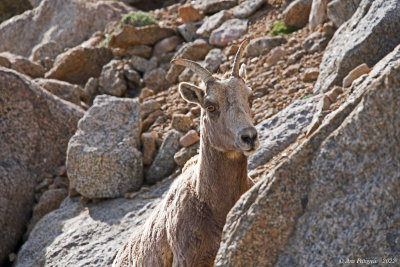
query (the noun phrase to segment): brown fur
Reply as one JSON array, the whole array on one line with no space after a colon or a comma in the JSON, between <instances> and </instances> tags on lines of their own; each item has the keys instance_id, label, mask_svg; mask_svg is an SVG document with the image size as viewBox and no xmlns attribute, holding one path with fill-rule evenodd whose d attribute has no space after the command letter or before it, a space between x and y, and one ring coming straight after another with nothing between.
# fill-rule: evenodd
<instances>
[{"instance_id":1,"label":"brown fur","mask_svg":"<svg viewBox=\"0 0 400 267\"><path fill-rule=\"evenodd\" d=\"M208 84L205 92L195 86L184 83L180 85L181 94L188 101L197 103L202 106L200 152L199 156L187 163L182 173L171 186L167 195L143 226L135 232L131 238L118 253L113 266L213 266L214 260L219 247L223 227L225 223L227 214L242 194L249 189L252 183L248 178L247 171L247 157L243 155L255 150L258 145L258 140L250 146L241 142L238 133L242 130L253 126L251 120L248 101L251 91L240 77L232 77L222 81L215 81ZM213 103L217 108L214 112L207 111L207 102Z\"/></svg>"}]
</instances>

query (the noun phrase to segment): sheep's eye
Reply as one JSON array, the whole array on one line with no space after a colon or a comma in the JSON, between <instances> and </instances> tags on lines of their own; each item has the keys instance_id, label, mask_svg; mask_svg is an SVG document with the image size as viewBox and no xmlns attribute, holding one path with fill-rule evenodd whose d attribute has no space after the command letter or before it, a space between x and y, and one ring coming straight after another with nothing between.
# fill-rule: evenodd
<instances>
[{"instance_id":1,"label":"sheep's eye","mask_svg":"<svg viewBox=\"0 0 400 267\"><path fill-rule=\"evenodd\" d=\"M209 112L214 112L215 110L215 106L213 105L209 105L208 104L207 109Z\"/></svg>"}]
</instances>

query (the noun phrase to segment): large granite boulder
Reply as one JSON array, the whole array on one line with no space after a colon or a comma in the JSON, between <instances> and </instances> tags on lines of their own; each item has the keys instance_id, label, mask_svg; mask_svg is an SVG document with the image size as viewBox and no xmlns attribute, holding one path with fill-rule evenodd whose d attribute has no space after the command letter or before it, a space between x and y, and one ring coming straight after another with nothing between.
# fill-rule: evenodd
<instances>
[{"instance_id":1,"label":"large granite boulder","mask_svg":"<svg viewBox=\"0 0 400 267\"><path fill-rule=\"evenodd\" d=\"M164 193L168 190L170 183L164 183L163 185L153 188L146 193L142 193L133 199L127 199L121 198L103 201L96 204L82 204L78 198L66 198L60 208L48 214L36 224L27 241L19 251L15 266L20 267L49 266L111 266L118 251L129 238L135 229L144 222L161 200Z\"/></svg>"},{"instance_id":2,"label":"large granite boulder","mask_svg":"<svg viewBox=\"0 0 400 267\"><path fill-rule=\"evenodd\" d=\"M65 160L68 141L76 130L77 122L83 115L82 109L51 94L34 83L25 76L14 71L0 67L0 190L0 266L5 259L16 247L22 236L26 223L29 218L34 202L34 188L41 173L54 173L57 167L64 164Z\"/></svg>"},{"instance_id":3,"label":"large granite boulder","mask_svg":"<svg viewBox=\"0 0 400 267\"><path fill-rule=\"evenodd\" d=\"M266 163L276 155L287 148L290 144L294 143L301 133L305 132L307 127L312 121L314 116L318 110L317 107L318 102L322 99L320 95L315 97L303 100L297 100L286 108L268 119L256 125L256 128L259 135L260 145L255 154L251 155L249 158L248 166L249 170L255 169L257 167Z\"/></svg>"},{"instance_id":4,"label":"large granite boulder","mask_svg":"<svg viewBox=\"0 0 400 267\"><path fill-rule=\"evenodd\" d=\"M143 180L142 167L142 155L139 151L141 126L140 115L140 105L137 99L126 99L103 95L95 97L94 103L79 122L77 131L68 144L67 161L67 170L70 181L70 186L86 198L110 198L123 196L125 193L138 190L142 184Z\"/></svg>"},{"instance_id":5,"label":"large granite boulder","mask_svg":"<svg viewBox=\"0 0 400 267\"><path fill-rule=\"evenodd\" d=\"M53 41L57 42L64 48L68 48L76 46L89 38L95 31L103 31L106 25L111 21L117 21L125 14L133 9L118 1L97 1L75 0L61 1L47 0L43 0L38 7L15 17L11 20L6 21L0 25L0 51L8 51L20 55L28 57L36 45Z\"/></svg>"},{"instance_id":6,"label":"large granite boulder","mask_svg":"<svg viewBox=\"0 0 400 267\"><path fill-rule=\"evenodd\" d=\"M391 51L400 43L400 35L396 33L400 27L400 2L397 0L363 0L360 5L355 14L337 30L327 47L320 65L320 74L314 88L314 93L318 93L327 91L331 85L341 85L344 77L353 69L363 63L365 63L370 67L374 66L376 63Z\"/></svg>"},{"instance_id":7,"label":"large granite boulder","mask_svg":"<svg viewBox=\"0 0 400 267\"><path fill-rule=\"evenodd\" d=\"M340 27L344 22L351 18L351 17L355 12L360 4L361 0L332 0L327 6L327 15L330 20L334 23L336 27Z\"/></svg>"},{"instance_id":8,"label":"large granite boulder","mask_svg":"<svg viewBox=\"0 0 400 267\"><path fill-rule=\"evenodd\" d=\"M352 92L345 103L332 113L327 116L318 129L273 170L266 173L263 179L241 197L229 214L224 228L221 246L215 262L218 266L335 266L346 260L377 259L377 263L381 263L383 257L397 255L399 246L398 239L399 230L400 172L400 146L398 138L400 131L400 120L397 112L400 102L400 45L395 50L377 64L365 79L353 84Z\"/></svg>"}]
</instances>

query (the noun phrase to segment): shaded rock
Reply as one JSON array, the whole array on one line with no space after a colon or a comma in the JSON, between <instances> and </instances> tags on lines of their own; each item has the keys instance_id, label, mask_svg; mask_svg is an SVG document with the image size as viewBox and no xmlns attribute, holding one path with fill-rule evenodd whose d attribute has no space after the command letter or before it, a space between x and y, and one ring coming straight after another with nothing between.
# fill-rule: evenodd
<instances>
[{"instance_id":1,"label":"shaded rock","mask_svg":"<svg viewBox=\"0 0 400 267\"><path fill-rule=\"evenodd\" d=\"M186 132L190 130L191 128L192 123L193 123L190 117L183 114L173 114L172 119L171 126L175 129L181 132Z\"/></svg>"},{"instance_id":2,"label":"shaded rock","mask_svg":"<svg viewBox=\"0 0 400 267\"><path fill-rule=\"evenodd\" d=\"M182 21L183 23L190 22L194 22L199 20L203 18L203 15L195 8L190 4L185 4L187 5L180 6L178 9L178 16Z\"/></svg>"},{"instance_id":3,"label":"shaded rock","mask_svg":"<svg viewBox=\"0 0 400 267\"><path fill-rule=\"evenodd\" d=\"M214 30L212 32L210 36L210 44L218 46L225 46L229 43L242 37L244 33L246 33L247 29L247 25L248 21L244 19L231 19L226 21L221 25L221 26Z\"/></svg>"},{"instance_id":4,"label":"shaded rock","mask_svg":"<svg viewBox=\"0 0 400 267\"><path fill-rule=\"evenodd\" d=\"M77 85L74 85L66 82L50 79L36 79L35 82L37 84L51 93L65 100L80 106L80 101L81 103L79 92L83 91L84 90Z\"/></svg>"},{"instance_id":5,"label":"shaded rock","mask_svg":"<svg viewBox=\"0 0 400 267\"><path fill-rule=\"evenodd\" d=\"M231 8L237 5L238 1L236 0L196 0L194 6L199 10L206 14L212 14L222 10Z\"/></svg>"},{"instance_id":6,"label":"shaded rock","mask_svg":"<svg viewBox=\"0 0 400 267\"><path fill-rule=\"evenodd\" d=\"M305 82L311 82L317 80L319 73L319 72L318 68L309 68L305 70L303 75L302 77L302 81Z\"/></svg>"},{"instance_id":7,"label":"shaded rock","mask_svg":"<svg viewBox=\"0 0 400 267\"><path fill-rule=\"evenodd\" d=\"M119 249L129 238L135 229L144 222L159 203L163 195L168 189L170 184L166 183L158 187L152 188L149 192L141 193L134 199L121 198L86 204L80 202L78 198L66 198L60 208L45 216L34 228L27 242L25 242L18 254L16 266L20 267L47 266L111 266L114 259Z\"/></svg>"},{"instance_id":8,"label":"shaded rock","mask_svg":"<svg viewBox=\"0 0 400 267\"><path fill-rule=\"evenodd\" d=\"M262 37L256 38L251 40L246 48L246 55L250 57L256 57L265 54L269 53L271 49L277 46L279 46L287 42L285 38L281 36L277 36L273 37Z\"/></svg>"},{"instance_id":9,"label":"shaded rock","mask_svg":"<svg viewBox=\"0 0 400 267\"><path fill-rule=\"evenodd\" d=\"M139 73L133 69L131 68L129 64L125 64L123 68L124 77L125 77L127 81L136 86L139 87L141 83L141 77Z\"/></svg>"},{"instance_id":10,"label":"shaded rock","mask_svg":"<svg viewBox=\"0 0 400 267\"><path fill-rule=\"evenodd\" d=\"M211 48L209 44L204 40L199 39L195 41L190 43L185 44L178 50L174 56L174 58L182 58L189 59L195 61L202 60L207 54ZM168 71L166 78L172 84L177 82L179 74L185 69L184 67L175 65L171 65L169 70Z\"/></svg>"},{"instance_id":11,"label":"shaded rock","mask_svg":"<svg viewBox=\"0 0 400 267\"><path fill-rule=\"evenodd\" d=\"M174 156L174 159L177 165L183 167L188 160L199 153L200 142L197 142L192 145L188 147L184 147L179 150Z\"/></svg>"},{"instance_id":12,"label":"shaded rock","mask_svg":"<svg viewBox=\"0 0 400 267\"><path fill-rule=\"evenodd\" d=\"M63 48L61 45L54 41L50 41L46 43L41 43L37 45L32 49L32 53L31 54L30 59L34 61L39 61L43 60L47 57L51 59L55 59L57 56L63 52Z\"/></svg>"},{"instance_id":13,"label":"shaded rock","mask_svg":"<svg viewBox=\"0 0 400 267\"><path fill-rule=\"evenodd\" d=\"M109 44L110 47L119 48L127 48L133 45L154 45L158 41L174 34L174 30L171 28L161 27L157 25L152 25L140 27L136 27L129 25L123 24L119 32L112 34Z\"/></svg>"},{"instance_id":14,"label":"shaded rock","mask_svg":"<svg viewBox=\"0 0 400 267\"><path fill-rule=\"evenodd\" d=\"M200 138L196 130L189 130L185 135L180 138L180 144L184 147L188 147L197 142L199 142Z\"/></svg>"},{"instance_id":15,"label":"shaded rock","mask_svg":"<svg viewBox=\"0 0 400 267\"><path fill-rule=\"evenodd\" d=\"M161 106L156 100L152 99L150 100L144 101L141 105L141 118L143 119L147 118L148 115L157 110L160 110Z\"/></svg>"},{"instance_id":16,"label":"shaded rock","mask_svg":"<svg viewBox=\"0 0 400 267\"><path fill-rule=\"evenodd\" d=\"M259 135L260 146L254 155L250 156L248 165L249 170L255 169L257 167L266 163L278 154L284 150L291 144L295 142L298 137L307 127L311 122L314 116L317 111L316 106L321 97L314 97L303 100L297 100L283 110L268 119L257 124L256 128Z\"/></svg>"},{"instance_id":17,"label":"shaded rock","mask_svg":"<svg viewBox=\"0 0 400 267\"><path fill-rule=\"evenodd\" d=\"M143 73L150 71L156 68L158 64L157 62L157 58L153 57L152 59L148 60L142 57L136 56L132 56L129 62L131 67L136 70Z\"/></svg>"},{"instance_id":18,"label":"shaded rock","mask_svg":"<svg viewBox=\"0 0 400 267\"><path fill-rule=\"evenodd\" d=\"M53 189L45 191L41 196L37 205L34 206L32 218L28 225L27 234L26 232L25 236L29 236L29 234L32 230L33 228L40 219L47 214L56 209L58 209L63 200L68 196L68 192L67 189L62 188L60 189Z\"/></svg>"},{"instance_id":19,"label":"shaded rock","mask_svg":"<svg viewBox=\"0 0 400 267\"><path fill-rule=\"evenodd\" d=\"M147 132L142 134L141 136L143 155L143 164L145 165L149 165L152 163L154 156L156 152L156 140L158 136L156 132L152 131L153 132Z\"/></svg>"},{"instance_id":20,"label":"shaded rock","mask_svg":"<svg viewBox=\"0 0 400 267\"><path fill-rule=\"evenodd\" d=\"M209 17L205 17L203 24L197 29L196 33L198 36L206 38L209 37L212 31L222 25L222 23L229 19L233 18L232 17L231 13L225 10L223 10Z\"/></svg>"},{"instance_id":21,"label":"shaded rock","mask_svg":"<svg viewBox=\"0 0 400 267\"><path fill-rule=\"evenodd\" d=\"M370 68L364 63L358 66L349 73L343 80L343 87L345 88L350 86L353 82L355 80L361 76L369 72L370 70Z\"/></svg>"},{"instance_id":22,"label":"shaded rock","mask_svg":"<svg viewBox=\"0 0 400 267\"><path fill-rule=\"evenodd\" d=\"M7 65L13 69L21 73L29 76L33 78L36 78L43 77L45 71L43 67L39 64L35 63L24 57L12 54L8 52L2 52L4 53L0 53L0 58L3 58L3 66L7 67ZM10 64L7 63L9 62Z\"/></svg>"},{"instance_id":23,"label":"shaded rock","mask_svg":"<svg viewBox=\"0 0 400 267\"><path fill-rule=\"evenodd\" d=\"M285 25L293 26L296 27L301 28L305 26L307 24L311 10L312 0L295 0L288 6L286 8L283 13L283 16Z\"/></svg>"},{"instance_id":24,"label":"shaded rock","mask_svg":"<svg viewBox=\"0 0 400 267\"><path fill-rule=\"evenodd\" d=\"M0 53L0 66L3 67L7 68L11 68L11 63L7 55L4 55L4 53Z\"/></svg>"},{"instance_id":25,"label":"shaded rock","mask_svg":"<svg viewBox=\"0 0 400 267\"><path fill-rule=\"evenodd\" d=\"M247 1L242 1L238 6L234 7L232 12L234 17L239 18L246 18L252 14L260 8L266 1L264 0L245 0Z\"/></svg>"},{"instance_id":26,"label":"shaded rock","mask_svg":"<svg viewBox=\"0 0 400 267\"><path fill-rule=\"evenodd\" d=\"M180 149L180 145L179 140L182 134L176 131L172 130L167 133L161 146L155 158L147 171L145 179L146 183L152 184L162 180L167 176L172 173L176 165L174 158L175 153Z\"/></svg>"},{"instance_id":27,"label":"shaded rock","mask_svg":"<svg viewBox=\"0 0 400 267\"><path fill-rule=\"evenodd\" d=\"M323 24L327 19L327 5L329 1L330 0L313 0L309 18L309 28L311 32L315 30L317 26Z\"/></svg>"},{"instance_id":28,"label":"shaded rock","mask_svg":"<svg viewBox=\"0 0 400 267\"><path fill-rule=\"evenodd\" d=\"M267 174L239 200L229 214L224 229L221 246L215 262L216 266L260 265L265 266L306 266L310 265L323 266L335 264L341 259L351 259L375 257L379 259L389 254L394 256L398 246L394 238L398 232L397 225L399 210L399 157L400 147L396 139L400 131L400 120L394 111L399 107L400 69L400 47L377 64L363 82L353 88L353 92L344 104L328 116L318 130L299 145L287 159L282 160L278 166Z\"/></svg>"},{"instance_id":29,"label":"shaded rock","mask_svg":"<svg viewBox=\"0 0 400 267\"><path fill-rule=\"evenodd\" d=\"M77 0L63 1L43 0L38 7L13 18L13 20L9 20L0 26L0 51L8 51L12 53L24 56L29 57L34 47L39 44L54 41L61 45L63 49L76 46L89 38L95 31L103 31L107 23L115 20L119 21L123 14L127 13L133 9L117 1L93 1ZM64 16L67 12L68 16Z\"/></svg>"},{"instance_id":30,"label":"shaded rock","mask_svg":"<svg viewBox=\"0 0 400 267\"><path fill-rule=\"evenodd\" d=\"M113 51L114 56L138 56L146 58L148 58L151 56L152 52L152 47L147 45L133 45L126 49L118 48L114 48Z\"/></svg>"},{"instance_id":31,"label":"shaded rock","mask_svg":"<svg viewBox=\"0 0 400 267\"><path fill-rule=\"evenodd\" d=\"M337 27L341 26L344 22L351 18L351 17L355 12L360 4L361 0L333 0L328 4L327 9L327 15L328 17L335 25Z\"/></svg>"},{"instance_id":32,"label":"shaded rock","mask_svg":"<svg viewBox=\"0 0 400 267\"><path fill-rule=\"evenodd\" d=\"M145 131L154 123L156 119L163 115L163 112L160 110L156 110L148 115L144 121L143 119L142 127L143 131Z\"/></svg>"},{"instance_id":33,"label":"shaded rock","mask_svg":"<svg viewBox=\"0 0 400 267\"><path fill-rule=\"evenodd\" d=\"M84 93L86 96L86 97L85 101L90 104L92 103L95 97L98 93L98 89L99 83L98 79L91 77L93 78L89 78L89 79L85 85L84 89Z\"/></svg>"},{"instance_id":34,"label":"shaded rock","mask_svg":"<svg viewBox=\"0 0 400 267\"><path fill-rule=\"evenodd\" d=\"M155 45L153 48L153 56L158 56L171 51L175 50L175 48L183 41L177 36L172 36L161 40L155 44Z\"/></svg>"},{"instance_id":35,"label":"shaded rock","mask_svg":"<svg viewBox=\"0 0 400 267\"><path fill-rule=\"evenodd\" d=\"M212 73L218 70L220 65L227 60L227 58L221 49L215 48L210 50L205 58L203 66L207 69Z\"/></svg>"},{"instance_id":36,"label":"shaded rock","mask_svg":"<svg viewBox=\"0 0 400 267\"><path fill-rule=\"evenodd\" d=\"M142 155L137 149L140 143L140 134L141 130L140 119L140 106L137 100L116 98L111 96L102 95L96 97L92 107L88 110L83 118L79 121L78 130L68 143L67 160L66 164L71 187L77 191L83 196L89 198L109 198L122 196L127 192L138 190L142 184L143 180L142 169Z\"/></svg>"},{"instance_id":37,"label":"shaded rock","mask_svg":"<svg viewBox=\"0 0 400 267\"><path fill-rule=\"evenodd\" d=\"M181 74L180 74L178 78L179 82L186 82L191 81L191 80L196 78L197 76L198 78L198 75L194 73L194 72L187 68L183 70Z\"/></svg>"},{"instance_id":38,"label":"shaded rock","mask_svg":"<svg viewBox=\"0 0 400 267\"><path fill-rule=\"evenodd\" d=\"M125 82L123 67L122 62L117 60L113 60L106 64L103 68L100 75L99 80L99 85L98 89L101 94L106 94L120 97L124 95L127 89L126 80Z\"/></svg>"},{"instance_id":39,"label":"shaded rock","mask_svg":"<svg viewBox=\"0 0 400 267\"><path fill-rule=\"evenodd\" d=\"M188 22L184 24L178 26L177 29L180 34L186 42L190 42L194 41L197 37L197 36L196 32L200 25L202 25L197 22Z\"/></svg>"},{"instance_id":40,"label":"shaded rock","mask_svg":"<svg viewBox=\"0 0 400 267\"><path fill-rule=\"evenodd\" d=\"M156 92L163 90L168 88L169 84L169 83L166 79L167 71L162 68L157 68L155 69L145 73L143 79L147 87L151 89Z\"/></svg>"},{"instance_id":41,"label":"shaded rock","mask_svg":"<svg viewBox=\"0 0 400 267\"><path fill-rule=\"evenodd\" d=\"M318 93L327 91L331 85L341 85L344 77L353 69L360 64L365 63L369 66L373 66L388 53L393 50L396 45L400 43L400 36L395 33L400 26L400 5L398 1L394 0L385 1L381 0L374 1L370 0L363 0L360 5L355 14L337 30L325 51L320 67L320 74L314 88L314 93Z\"/></svg>"},{"instance_id":42,"label":"shaded rock","mask_svg":"<svg viewBox=\"0 0 400 267\"><path fill-rule=\"evenodd\" d=\"M328 44L332 36L326 33L316 31L308 36L303 42L302 45L306 50L309 54L310 53L320 52L324 50Z\"/></svg>"},{"instance_id":43,"label":"shaded rock","mask_svg":"<svg viewBox=\"0 0 400 267\"><path fill-rule=\"evenodd\" d=\"M56 79L78 84L85 84L90 77L99 77L103 67L106 64L112 59L113 55L111 50L105 47L97 48L90 48L78 46L61 54L56 58L52 69L46 73L45 77L49 79Z\"/></svg>"},{"instance_id":44,"label":"shaded rock","mask_svg":"<svg viewBox=\"0 0 400 267\"><path fill-rule=\"evenodd\" d=\"M64 163L68 141L76 130L77 122L83 114L82 109L51 94L34 83L25 76L8 69L0 68L0 130L0 147L0 244L0 265L4 262L5 258L15 249L23 234L26 222L29 218L34 202L34 189L37 183L39 174L46 172L53 173L56 168Z\"/></svg>"},{"instance_id":45,"label":"shaded rock","mask_svg":"<svg viewBox=\"0 0 400 267\"><path fill-rule=\"evenodd\" d=\"M29 0L3 0L0 4L0 11L1 9L0 17L0 23L10 18L22 13L27 10L32 9L32 6Z\"/></svg>"}]
</instances>

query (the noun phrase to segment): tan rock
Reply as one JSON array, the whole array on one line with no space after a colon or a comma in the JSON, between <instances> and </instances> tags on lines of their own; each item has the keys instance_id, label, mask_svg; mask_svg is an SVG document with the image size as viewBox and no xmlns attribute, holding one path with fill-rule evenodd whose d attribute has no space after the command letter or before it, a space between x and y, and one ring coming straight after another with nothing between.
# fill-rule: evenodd
<instances>
[{"instance_id":1,"label":"tan rock","mask_svg":"<svg viewBox=\"0 0 400 267\"><path fill-rule=\"evenodd\" d=\"M179 151L175 153L174 158L175 161L178 166L184 166L187 161L194 156L198 154L199 144L199 142L196 142L196 143L188 147L184 147L179 150Z\"/></svg>"},{"instance_id":2,"label":"tan rock","mask_svg":"<svg viewBox=\"0 0 400 267\"><path fill-rule=\"evenodd\" d=\"M27 58L7 52L2 52L4 53L0 53L0 65L6 67L10 67L15 70L21 73L29 76L33 78L36 78L43 77L45 71L43 67L39 64L32 61Z\"/></svg>"},{"instance_id":3,"label":"tan rock","mask_svg":"<svg viewBox=\"0 0 400 267\"><path fill-rule=\"evenodd\" d=\"M371 69L364 63L355 68L351 71L349 73L343 80L343 87L345 88L350 87L354 80L355 80L361 76L370 72Z\"/></svg>"},{"instance_id":4,"label":"tan rock","mask_svg":"<svg viewBox=\"0 0 400 267\"><path fill-rule=\"evenodd\" d=\"M160 110L156 110L147 117L142 123L142 130L145 131L154 123L156 119L162 115L163 115L163 112Z\"/></svg>"},{"instance_id":5,"label":"tan rock","mask_svg":"<svg viewBox=\"0 0 400 267\"><path fill-rule=\"evenodd\" d=\"M143 164L145 165L149 165L152 163L154 156L156 152L156 139L158 138L158 134L156 132L152 131L153 132L147 132L142 134L141 136L141 140L143 148Z\"/></svg>"},{"instance_id":6,"label":"tan rock","mask_svg":"<svg viewBox=\"0 0 400 267\"><path fill-rule=\"evenodd\" d=\"M183 114L174 114L172 117L172 121L171 123L173 128L181 132L188 132L191 128L192 121L191 118Z\"/></svg>"},{"instance_id":7,"label":"tan rock","mask_svg":"<svg viewBox=\"0 0 400 267\"><path fill-rule=\"evenodd\" d=\"M111 60L113 55L110 49L104 47L98 48L88 48L77 46L56 57L53 68L46 73L45 77L51 79L56 79L78 84L85 84L90 77L99 77L102 70L103 65L107 64Z\"/></svg>"},{"instance_id":8,"label":"tan rock","mask_svg":"<svg viewBox=\"0 0 400 267\"><path fill-rule=\"evenodd\" d=\"M84 90L77 85L74 85L66 82L50 79L35 79L35 83L55 95L65 100L75 104L79 106L81 101L80 98L79 91L83 91Z\"/></svg>"},{"instance_id":9,"label":"tan rock","mask_svg":"<svg viewBox=\"0 0 400 267\"><path fill-rule=\"evenodd\" d=\"M188 147L197 142L201 139L200 138L198 134L195 130L189 130L185 135L181 137L179 141L182 146L187 147Z\"/></svg>"},{"instance_id":10,"label":"tan rock","mask_svg":"<svg viewBox=\"0 0 400 267\"><path fill-rule=\"evenodd\" d=\"M280 47L276 47L270 51L266 60L266 62L269 66L273 66L274 65L280 60L287 54L286 50Z\"/></svg>"},{"instance_id":11,"label":"tan rock","mask_svg":"<svg viewBox=\"0 0 400 267\"><path fill-rule=\"evenodd\" d=\"M190 4L189 4L179 7L178 12L178 17L181 18L181 19L183 23L190 22L194 22L199 20L203 18L204 17L202 13L201 13L195 8Z\"/></svg>"},{"instance_id":12,"label":"tan rock","mask_svg":"<svg viewBox=\"0 0 400 267\"><path fill-rule=\"evenodd\" d=\"M320 25L328 19L327 14L327 5L330 0L313 0L309 18L309 28L311 32L315 30L318 25Z\"/></svg>"},{"instance_id":13,"label":"tan rock","mask_svg":"<svg viewBox=\"0 0 400 267\"><path fill-rule=\"evenodd\" d=\"M283 13L284 21L285 25L294 26L300 28L304 27L307 23L308 21L311 8L312 1L310 0L295 0L285 9Z\"/></svg>"},{"instance_id":14,"label":"tan rock","mask_svg":"<svg viewBox=\"0 0 400 267\"><path fill-rule=\"evenodd\" d=\"M167 37L176 34L172 28L161 27L157 25L152 25L140 27L136 27L129 25L124 25L121 27L121 31L112 35L108 46L112 47L127 48L133 45L154 45L158 41Z\"/></svg>"},{"instance_id":15,"label":"tan rock","mask_svg":"<svg viewBox=\"0 0 400 267\"><path fill-rule=\"evenodd\" d=\"M303 75L302 80L304 82L309 82L316 81L318 77L319 73L319 72L318 68L308 68L310 69L306 69Z\"/></svg>"}]
</instances>

